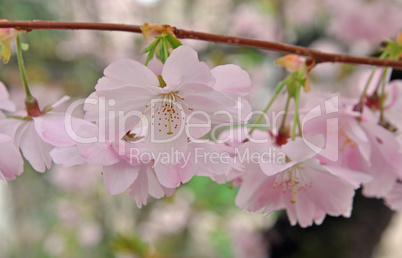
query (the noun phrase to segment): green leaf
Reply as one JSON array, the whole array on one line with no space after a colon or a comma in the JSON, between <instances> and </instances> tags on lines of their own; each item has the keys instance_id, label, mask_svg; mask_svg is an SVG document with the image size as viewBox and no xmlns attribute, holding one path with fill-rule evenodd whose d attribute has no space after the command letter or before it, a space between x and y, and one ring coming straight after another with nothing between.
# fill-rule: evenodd
<instances>
[{"instance_id":1,"label":"green leaf","mask_svg":"<svg viewBox=\"0 0 402 258\"><path fill-rule=\"evenodd\" d=\"M159 54L159 57L163 64L164 63L165 63L168 57L169 57L169 53L168 50L166 37L162 37L164 38L161 38L161 42Z\"/></svg>"},{"instance_id":2,"label":"green leaf","mask_svg":"<svg viewBox=\"0 0 402 258\"><path fill-rule=\"evenodd\" d=\"M28 51L29 49L29 44L25 43L21 43L21 49L25 51Z\"/></svg>"},{"instance_id":3,"label":"green leaf","mask_svg":"<svg viewBox=\"0 0 402 258\"><path fill-rule=\"evenodd\" d=\"M146 47L142 53L143 54L144 54L151 51L152 49L155 50L155 49L159 43L160 42L160 38L156 38L147 48Z\"/></svg>"},{"instance_id":4,"label":"green leaf","mask_svg":"<svg viewBox=\"0 0 402 258\"><path fill-rule=\"evenodd\" d=\"M155 52L156 47L155 47L151 49L150 48L149 53L147 57L145 62L145 66L147 66L149 62L153 57Z\"/></svg>"},{"instance_id":5,"label":"green leaf","mask_svg":"<svg viewBox=\"0 0 402 258\"><path fill-rule=\"evenodd\" d=\"M182 45L182 44L175 36L171 35L167 35L166 38L168 42L169 42L173 49L174 49Z\"/></svg>"},{"instance_id":6,"label":"green leaf","mask_svg":"<svg viewBox=\"0 0 402 258\"><path fill-rule=\"evenodd\" d=\"M390 59L394 60L398 58L400 53L402 52L402 46L397 43L398 42L389 42L386 48L386 50L388 53L390 57Z\"/></svg>"},{"instance_id":7,"label":"green leaf","mask_svg":"<svg viewBox=\"0 0 402 258\"><path fill-rule=\"evenodd\" d=\"M123 253L134 254L140 257L145 257L146 254L148 249L148 245L140 238L137 236L133 235L131 236L117 235L114 240L111 244L111 249L116 252L119 253Z\"/></svg>"},{"instance_id":8,"label":"green leaf","mask_svg":"<svg viewBox=\"0 0 402 258\"><path fill-rule=\"evenodd\" d=\"M155 51L161 39L160 38L156 38L158 39L154 40L147 48L143 49L145 50L141 53L144 54L148 52L150 52L149 53L146 59L145 64L146 65L148 65L149 62L153 57L155 53Z\"/></svg>"}]
</instances>

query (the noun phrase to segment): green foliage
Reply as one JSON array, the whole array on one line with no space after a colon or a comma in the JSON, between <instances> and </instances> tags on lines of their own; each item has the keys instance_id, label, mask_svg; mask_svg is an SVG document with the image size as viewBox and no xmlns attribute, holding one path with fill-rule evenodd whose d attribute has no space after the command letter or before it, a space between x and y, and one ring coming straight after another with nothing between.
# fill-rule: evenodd
<instances>
[{"instance_id":1,"label":"green foliage","mask_svg":"<svg viewBox=\"0 0 402 258\"><path fill-rule=\"evenodd\" d=\"M135 255L139 257L145 257L148 251L148 247L146 243L142 241L142 239L134 235L126 236L121 235L117 235L110 245L111 250L115 252L115 253Z\"/></svg>"},{"instance_id":2,"label":"green foliage","mask_svg":"<svg viewBox=\"0 0 402 258\"><path fill-rule=\"evenodd\" d=\"M388 42L385 50L388 54L390 59L393 60L397 60L402 53L402 45L401 45L394 41L390 41L392 42Z\"/></svg>"},{"instance_id":3,"label":"green foliage","mask_svg":"<svg viewBox=\"0 0 402 258\"><path fill-rule=\"evenodd\" d=\"M223 215L228 211L226 209L235 208L234 202L237 191L233 188L231 183L228 183L220 185L213 182L210 178L204 177L194 177L190 182L186 184L192 190L195 195L195 199L194 204L195 208L201 210L212 210L218 214Z\"/></svg>"},{"instance_id":4,"label":"green foliage","mask_svg":"<svg viewBox=\"0 0 402 258\"><path fill-rule=\"evenodd\" d=\"M147 66L149 62L154 56L156 53L156 57L162 61L162 63L165 63L170 54L169 48L170 49L174 49L178 47L183 44L177 39L177 38L172 35L168 34L170 35L164 35L156 36L154 41L146 48L144 49L143 54L148 53L145 63Z\"/></svg>"}]
</instances>

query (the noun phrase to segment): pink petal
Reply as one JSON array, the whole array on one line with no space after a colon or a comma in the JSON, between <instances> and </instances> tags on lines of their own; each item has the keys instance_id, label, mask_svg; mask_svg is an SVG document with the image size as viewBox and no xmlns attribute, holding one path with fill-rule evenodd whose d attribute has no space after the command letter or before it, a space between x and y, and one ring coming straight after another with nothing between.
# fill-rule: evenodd
<instances>
[{"instance_id":1,"label":"pink petal","mask_svg":"<svg viewBox=\"0 0 402 258\"><path fill-rule=\"evenodd\" d=\"M216 81L214 87L217 90L233 96L244 96L248 95L250 91L251 81L249 76L247 72L243 70L239 67L235 65L230 64L228 65L224 65L218 66L212 69L211 72Z\"/></svg>"},{"instance_id":2,"label":"pink petal","mask_svg":"<svg viewBox=\"0 0 402 258\"><path fill-rule=\"evenodd\" d=\"M369 162L370 158L371 148L366 134L362 128L362 126L361 128L362 123L358 123L354 118L349 118L345 123L346 125L344 129L345 132L350 139L357 144L357 146L364 159L368 162Z\"/></svg>"},{"instance_id":3,"label":"pink petal","mask_svg":"<svg viewBox=\"0 0 402 258\"><path fill-rule=\"evenodd\" d=\"M282 146L282 149L290 159L292 161L297 162L301 162L305 160L309 159L317 155L318 153L307 145L303 140L302 138L296 138L296 140L294 141L288 141L288 143ZM325 143L324 137L321 135L317 135L308 140L313 146L319 150L323 148Z\"/></svg>"},{"instance_id":4,"label":"pink petal","mask_svg":"<svg viewBox=\"0 0 402 258\"><path fill-rule=\"evenodd\" d=\"M109 90L97 91L98 98L104 97L106 102L106 111L114 111L117 113L123 110L125 114L133 110L140 111L140 112L150 107L151 101L152 99L157 98L157 96L160 92L160 88L155 87L154 89L135 86L116 88L118 89Z\"/></svg>"},{"instance_id":5,"label":"pink petal","mask_svg":"<svg viewBox=\"0 0 402 258\"><path fill-rule=\"evenodd\" d=\"M99 130L97 126L90 123L86 125L79 128L77 134L84 138L88 138L96 137L97 141L93 142L86 143L82 142L77 142L76 146L79 153L88 163L93 164L99 164L107 166L117 163L121 159L112 144L105 140L100 142L99 135Z\"/></svg>"},{"instance_id":6,"label":"pink petal","mask_svg":"<svg viewBox=\"0 0 402 258\"><path fill-rule=\"evenodd\" d=\"M115 195L119 194L123 192L137 179L139 170L138 166L135 167L130 165L124 161L120 162L110 166L104 166L103 172L104 180L105 185L107 190L110 194Z\"/></svg>"},{"instance_id":7,"label":"pink petal","mask_svg":"<svg viewBox=\"0 0 402 258\"><path fill-rule=\"evenodd\" d=\"M7 183L6 178L11 180L16 178L16 176L22 174L23 170L23 160L19 151L17 147L12 143L12 139L8 136L0 134L0 175L6 185Z\"/></svg>"},{"instance_id":8,"label":"pink petal","mask_svg":"<svg viewBox=\"0 0 402 258\"><path fill-rule=\"evenodd\" d=\"M315 214L315 203L309 197L306 192L302 191L298 191L296 194L297 199L295 204L288 204L291 206L295 206L295 210L297 215L297 220L299 225L304 228L312 225L314 220Z\"/></svg>"},{"instance_id":9,"label":"pink petal","mask_svg":"<svg viewBox=\"0 0 402 258\"><path fill-rule=\"evenodd\" d=\"M19 146L19 139L16 139L16 135L19 130L18 129L23 126L25 125L25 121L17 119L13 119L9 118L10 119L0 119L0 132L1 134L5 134L11 137L14 141L17 146Z\"/></svg>"},{"instance_id":10,"label":"pink petal","mask_svg":"<svg viewBox=\"0 0 402 258\"><path fill-rule=\"evenodd\" d=\"M235 201L236 205L243 209L247 209L249 211L256 211L262 208L262 206L257 207L254 209L249 208L250 199L260 186L268 178L261 170L257 164L251 164L247 167L250 172L245 174L243 181L240 187Z\"/></svg>"},{"instance_id":11,"label":"pink petal","mask_svg":"<svg viewBox=\"0 0 402 258\"><path fill-rule=\"evenodd\" d=\"M151 174L146 166L140 166L140 170L139 170L137 179L134 182L130 187L129 194L129 195L134 197L136 201L137 207L140 208L145 205L147 204L149 186L149 175Z\"/></svg>"},{"instance_id":12,"label":"pink petal","mask_svg":"<svg viewBox=\"0 0 402 258\"><path fill-rule=\"evenodd\" d=\"M43 141L36 132L33 121L28 121L23 128L19 129L20 131L20 148L26 160L28 160L34 169L39 172L45 172L45 170L50 168L52 161L49 152L55 147Z\"/></svg>"},{"instance_id":13,"label":"pink petal","mask_svg":"<svg viewBox=\"0 0 402 258\"><path fill-rule=\"evenodd\" d=\"M338 216L342 215L346 217L350 216L352 208L353 197L355 192L352 185L331 174L311 169L310 170L306 169L305 172L308 176L312 183L312 187L306 191L307 197L314 202L324 211L328 214L334 216Z\"/></svg>"},{"instance_id":14,"label":"pink petal","mask_svg":"<svg viewBox=\"0 0 402 258\"><path fill-rule=\"evenodd\" d=\"M150 195L155 198L159 199L166 195L168 196L172 195L175 188L167 188L161 185L157 179L157 178L154 172L150 170L147 171L148 179L148 183L149 195Z\"/></svg>"},{"instance_id":15,"label":"pink petal","mask_svg":"<svg viewBox=\"0 0 402 258\"><path fill-rule=\"evenodd\" d=\"M277 174L290 168L296 164L294 161L286 162L285 153L277 146L272 144L262 143L257 143L247 142L240 147L239 152L241 156L249 159L248 162L260 164L259 165L262 171L268 176L272 176ZM257 158L253 158L254 154Z\"/></svg>"},{"instance_id":16,"label":"pink petal","mask_svg":"<svg viewBox=\"0 0 402 258\"><path fill-rule=\"evenodd\" d=\"M199 61L197 52L191 48L187 46L181 46L172 51L170 56L165 63L163 69L162 76L164 80L167 84L166 88L173 91L181 89L181 85L188 83L194 83L203 84L212 87L215 81L208 67L205 63Z\"/></svg>"},{"instance_id":17,"label":"pink petal","mask_svg":"<svg viewBox=\"0 0 402 258\"><path fill-rule=\"evenodd\" d=\"M391 191L394 184L397 179L397 176L393 173L389 171L384 171L378 170L382 168L370 168L375 171L373 174L373 180L367 183L363 183L363 195L368 197L372 197L381 198L385 196Z\"/></svg>"},{"instance_id":18,"label":"pink petal","mask_svg":"<svg viewBox=\"0 0 402 258\"><path fill-rule=\"evenodd\" d=\"M343 179L349 183L356 189L363 183L365 183L370 182L373 178L373 177L364 173L363 173L343 167L331 166L321 166L325 169L332 174Z\"/></svg>"},{"instance_id":19,"label":"pink petal","mask_svg":"<svg viewBox=\"0 0 402 258\"><path fill-rule=\"evenodd\" d=\"M50 112L45 115L33 118L35 126L36 131L43 141L58 147L67 147L75 145L76 142L74 138L76 134L76 130L81 126L86 125L91 123L81 119L74 118L66 119L66 113L54 113Z\"/></svg>"},{"instance_id":20,"label":"pink petal","mask_svg":"<svg viewBox=\"0 0 402 258\"><path fill-rule=\"evenodd\" d=\"M168 188L175 188L179 186L181 182L185 182L189 180L187 175L182 175L181 171L180 170L180 163L178 166L167 164L157 164L154 168L154 170L158 180L162 186L164 186Z\"/></svg>"},{"instance_id":21,"label":"pink petal","mask_svg":"<svg viewBox=\"0 0 402 258\"><path fill-rule=\"evenodd\" d=\"M222 123L232 121L244 121L244 117L242 117L242 112L238 108L238 104L236 100L216 90L210 89L206 86L198 84L188 84L180 90L180 96L184 98L183 103L183 110L190 114L189 109L196 111L194 112L200 111L205 113L210 118L213 123Z\"/></svg>"},{"instance_id":22,"label":"pink petal","mask_svg":"<svg viewBox=\"0 0 402 258\"><path fill-rule=\"evenodd\" d=\"M60 167L68 167L77 165L85 163L85 159L80 155L76 146L71 146L73 147L59 148L54 148L50 153L50 157L51 155L53 162L62 166Z\"/></svg>"},{"instance_id":23,"label":"pink petal","mask_svg":"<svg viewBox=\"0 0 402 258\"><path fill-rule=\"evenodd\" d=\"M113 62L104 70L105 77L100 79L95 87L97 91L102 90L107 90L114 89L125 86L134 86L146 88L149 87L157 87L159 84L158 80L154 73L148 68L142 64L136 61L128 59L124 59Z\"/></svg>"}]
</instances>

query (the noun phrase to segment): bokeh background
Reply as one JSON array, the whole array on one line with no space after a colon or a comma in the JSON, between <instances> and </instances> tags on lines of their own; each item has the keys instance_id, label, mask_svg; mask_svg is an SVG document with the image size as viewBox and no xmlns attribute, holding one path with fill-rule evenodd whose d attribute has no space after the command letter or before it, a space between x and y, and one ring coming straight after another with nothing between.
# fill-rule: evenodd
<instances>
[{"instance_id":1,"label":"bokeh background","mask_svg":"<svg viewBox=\"0 0 402 258\"><path fill-rule=\"evenodd\" d=\"M0 183L0 257L187 257L267 257L271 245L266 235L281 213L266 217L258 213L252 214L242 211L233 204L238 189L230 184L219 185L206 178L196 177L176 190L173 196L159 200L149 199L146 207L139 209L127 194L112 196L105 191L100 167L88 165L62 169L55 165L44 174L34 172L27 163L24 174L7 186ZM133 24L153 23L168 24L179 28L249 37L301 45L329 52L369 56L376 56L381 42L387 38L394 38L402 28L402 1L394 0L218 0L52 0L0 0L0 18L11 20L37 20L107 22ZM34 95L44 105L51 103L66 93L75 98L84 98L91 93L104 68L113 61L121 58L146 59L141 53L147 43L140 34L121 32L77 31L32 31L22 37L31 47L24 55L29 80ZM266 104L273 88L285 75L284 70L272 65L280 53L217 44L192 40L182 40L198 51L200 58L211 67L229 63L237 64L249 72L253 84L250 98L255 109L262 109ZM354 95L353 87L366 79L370 67L335 64L323 64L314 69L310 79L313 87L323 87ZM394 214L386 230L382 232L373 257L402 257L402 220L400 215ZM8 65L0 64L0 80L6 84L18 106L23 109L23 92L15 56Z\"/></svg>"}]
</instances>

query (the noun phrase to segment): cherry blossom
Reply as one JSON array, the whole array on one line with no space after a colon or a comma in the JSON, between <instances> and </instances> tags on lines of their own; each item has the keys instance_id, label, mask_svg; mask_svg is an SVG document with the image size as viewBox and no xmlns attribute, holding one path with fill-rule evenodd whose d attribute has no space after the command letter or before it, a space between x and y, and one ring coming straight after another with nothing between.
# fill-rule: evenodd
<instances>
[{"instance_id":1,"label":"cherry blossom","mask_svg":"<svg viewBox=\"0 0 402 258\"><path fill-rule=\"evenodd\" d=\"M212 164L200 166L203 162L197 162L195 156L196 148L208 153L211 145L206 144L201 146L197 145L198 138L206 134L211 129L211 123L229 122L232 116L238 122L243 121L251 107L247 101L236 99L249 93L250 79L246 72L234 65L219 66L211 70L204 63L199 61L196 52L187 46L181 46L174 50L162 68L162 74L157 76L154 72L136 61L125 59L111 64L105 70L105 77L101 78L96 86L96 91L90 95L84 107L86 111L85 118L89 120L96 121L99 126L104 125L108 128L123 114L134 112L135 117L126 121L124 128L114 131L109 131L105 134L117 136L107 140L115 147L120 142L123 146L125 141L134 147L145 143L141 149L141 153L151 155L155 163L151 168L161 185L168 188L174 188L188 181L196 174L202 175L221 174L220 170L211 170ZM168 162L157 162L154 157L178 151L182 156L175 159L171 157ZM114 104L107 107L106 117L101 117L99 110L99 102L103 97L105 102ZM127 161L128 152L133 150L124 151L118 155ZM196 127L191 127L186 125L191 123L202 126ZM215 115L214 112L224 112L220 115ZM79 149L81 144L76 144Z\"/></svg>"},{"instance_id":2,"label":"cherry blossom","mask_svg":"<svg viewBox=\"0 0 402 258\"><path fill-rule=\"evenodd\" d=\"M249 148L262 154L270 148L278 157L280 153L285 154L287 161L278 159L262 160L258 163L249 162L245 165L248 172L243 178L236 201L238 206L249 211L257 211L262 209L266 215L278 210L285 209L292 225L298 224L303 227L310 226L314 223L321 224L327 214L334 216L341 216L349 217L351 213L354 190L359 187L360 183L368 181L370 177L358 172L342 167L323 165L314 157L318 155L306 145L300 137L295 140L291 141L281 147L272 145L257 145L249 143L243 145L244 150ZM322 142L324 140L316 137L317 143Z\"/></svg>"},{"instance_id":3,"label":"cherry blossom","mask_svg":"<svg viewBox=\"0 0 402 258\"><path fill-rule=\"evenodd\" d=\"M51 106L46 108L42 111L36 106L35 112L19 111L14 113L12 117L0 120L0 133L6 134L12 138L16 146L20 148L23 155L36 171L43 172L51 167L52 161L49 152L56 146L71 146L75 144L75 140L67 137L61 137L67 134L64 121L65 117L65 113L48 111L66 101L69 97L63 97L62 99ZM60 139L68 139L65 141L60 141ZM74 118L74 124L76 124L75 120Z\"/></svg>"},{"instance_id":4,"label":"cherry blossom","mask_svg":"<svg viewBox=\"0 0 402 258\"><path fill-rule=\"evenodd\" d=\"M395 135L391 132L378 124L378 117L369 108L365 107L363 113L357 112L353 110L356 99L350 99L340 98L337 104L338 112L324 114L308 121L304 124L304 134L308 139L311 135L320 134L327 135L327 141L333 138L334 142L327 142L327 146L332 147L332 151L336 151L336 160L328 160L328 157L318 157L322 163L336 165L365 173L371 176L373 180L363 183L363 194L370 197L376 197L380 198L386 195L391 189L397 179L402 177L400 169L400 146ZM332 128L330 128L328 122L332 119ZM332 102L328 102L324 105L329 106ZM322 92L320 96L326 96ZM321 102L316 98L317 103Z\"/></svg>"},{"instance_id":5,"label":"cherry blossom","mask_svg":"<svg viewBox=\"0 0 402 258\"><path fill-rule=\"evenodd\" d=\"M216 80L205 63L198 61L197 52L186 46L181 46L174 50L163 67L162 75L157 76L145 66L132 60L123 60L117 61L105 69L105 76L98 81L95 93L90 96L94 98L105 97L107 102L112 99L116 101L115 105L108 109L126 114L132 111L137 111L148 117L148 127L154 129L153 137L157 140L170 142L167 144L159 144L154 147L158 149L173 146L177 148L182 148L189 137L197 138L209 131L207 127L203 130L190 130L190 136L183 133L187 118L193 113L198 112L208 115L213 123L220 123L228 120L227 116L217 116L212 114L217 111L227 111L231 114L236 114L237 110L236 99L221 92L226 86L222 83L214 85ZM244 72L235 66L225 66L225 68L215 68L214 73L218 78L219 82L225 82L219 77L225 73L227 79L234 82L233 75L237 80L238 89L244 94L244 87L249 87L250 83L248 76L244 76ZM99 113L95 105L85 104L86 119L99 121ZM118 136L121 137L138 123L138 119L133 119L132 123L128 122ZM204 115L192 115L193 121L201 120L208 125Z\"/></svg>"}]
</instances>

